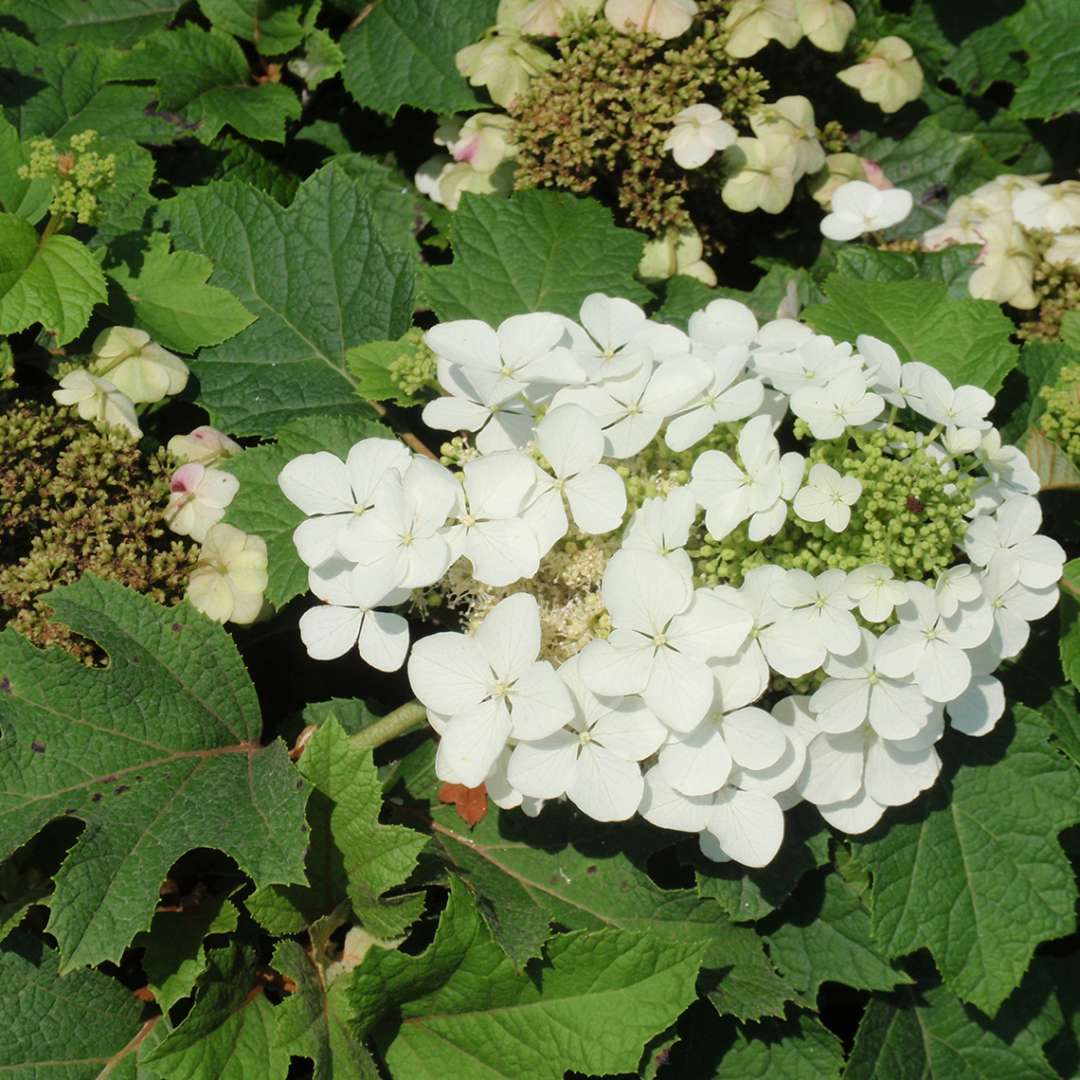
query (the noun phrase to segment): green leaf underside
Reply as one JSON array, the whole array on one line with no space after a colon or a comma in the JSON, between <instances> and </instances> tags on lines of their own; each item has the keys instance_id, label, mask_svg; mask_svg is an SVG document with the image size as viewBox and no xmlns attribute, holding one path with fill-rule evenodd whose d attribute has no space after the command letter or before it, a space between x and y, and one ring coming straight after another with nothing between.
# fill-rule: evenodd
<instances>
[{"instance_id":1,"label":"green leaf underside","mask_svg":"<svg viewBox=\"0 0 1080 1080\"><path fill-rule=\"evenodd\" d=\"M149 333L160 345L190 355L204 347L218 344L236 335L254 321L254 316L227 290L206 283L214 270L210 259L190 251L170 252L168 239L157 233L153 238L138 273L133 275L126 266L108 269L109 276L120 285L132 307L135 324Z\"/></svg>"},{"instance_id":2,"label":"green leaf underside","mask_svg":"<svg viewBox=\"0 0 1080 1080\"><path fill-rule=\"evenodd\" d=\"M490 937L461 885L454 882L433 943L418 957L373 949L355 972L350 993L361 1035L374 1030L391 1074L415 1080L496 1077L560 1080L568 1068L592 1075L635 1071L645 1042L668 1026L695 997L695 979L705 944L657 940L644 935L617 929L558 935L549 942L543 963L536 961L530 977L523 977Z\"/></svg>"},{"instance_id":3,"label":"green leaf underside","mask_svg":"<svg viewBox=\"0 0 1080 1080\"><path fill-rule=\"evenodd\" d=\"M0 1073L21 1080L92 1080L123 1053L126 1046L139 1035L142 1006L120 982L93 970L75 971L61 979L59 972L59 954L28 935L17 933L0 947L0 984L3 988L3 1037L0 1041Z\"/></svg>"},{"instance_id":4,"label":"green leaf underside","mask_svg":"<svg viewBox=\"0 0 1080 1080\"><path fill-rule=\"evenodd\" d=\"M408 328L412 310L414 271L410 256L387 245L376 227L373 214L357 183L332 164L308 178L287 210L265 194L235 182L220 182L184 192L171 206L170 218L175 246L207 255L216 267L210 283L228 289L258 320L226 343L201 353L193 368L200 381L200 399L217 425L239 434L270 434L299 416L341 411L371 416L371 409L357 397L344 360L349 348L367 341L397 338Z\"/></svg>"},{"instance_id":5,"label":"green leaf underside","mask_svg":"<svg viewBox=\"0 0 1080 1080\"><path fill-rule=\"evenodd\" d=\"M394 117L403 104L443 113L474 110L481 102L455 67L456 51L476 41L495 21L497 0L397 0L377 5L366 18L340 40L345 57L343 76L347 90L359 104Z\"/></svg>"},{"instance_id":6,"label":"green leaf underside","mask_svg":"<svg viewBox=\"0 0 1080 1080\"><path fill-rule=\"evenodd\" d=\"M300 118L300 103L294 92L280 83L251 84L248 64L240 45L228 34L204 31L191 23L178 28L156 34L144 41L123 60L114 77L129 80L155 80L160 108L181 113L189 131L206 143L214 139L227 124L250 139L284 142L286 121Z\"/></svg>"},{"instance_id":7,"label":"green leaf underside","mask_svg":"<svg viewBox=\"0 0 1080 1080\"><path fill-rule=\"evenodd\" d=\"M390 430L364 416L346 415L333 417L315 416L296 420L281 429L276 442L250 449L220 465L240 480L239 491L227 510L224 520L247 532L258 534L267 543L269 580L266 595L272 605L280 607L307 589L308 568L299 559L291 536L305 515L285 497L277 483L278 474L288 462L301 454L323 451L334 454L344 460L353 444L367 437L392 437Z\"/></svg>"},{"instance_id":8,"label":"green leaf underside","mask_svg":"<svg viewBox=\"0 0 1080 1080\"><path fill-rule=\"evenodd\" d=\"M56 336L58 344L65 344L77 336L87 326L93 306L106 298L105 279L94 257L84 245L72 237L53 235L40 244L36 230L27 222L10 214L0 214L0 335L14 334L40 323Z\"/></svg>"},{"instance_id":9,"label":"green leaf underside","mask_svg":"<svg viewBox=\"0 0 1080 1080\"><path fill-rule=\"evenodd\" d=\"M258 982L254 951L234 942L226 948L210 951L208 969L198 982L195 1003L190 1013L149 1052L142 1056L139 1064L163 1080L232 1080L284 1080L289 1068L289 1053L274 1042L275 1008L271 1005Z\"/></svg>"},{"instance_id":10,"label":"green leaf underside","mask_svg":"<svg viewBox=\"0 0 1080 1080\"><path fill-rule=\"evenodd\" d=\"M551 311L576 319L582 300L593 291L621 296L644 305L652 294L633 278L646 239L640 234L614 226L610 211L591 199L580 199L564 193L529 191L504 199L465 195L454 217L452 237L454 256L452 265L432 267L425 275L425 295L441 320L477 318L494 325L514 314L532 311Z\"/></svg>"},{"instance_id":11,"label":"green leaf underside","mask_svg":"<svg viewBox=\"0 0 1080 1080\"><path fill-rule=\"evenodd\" d=\"M900 812L880 839L854 843L855 860L873 876L870 903L874 937L886 956L899 957L928 946L947 985L957 995L991 1016L1019 983L1038 943L1073 932L1077 889L1069 864L1059 845L1056 833L1080 819L1080 776L1046 741L1052 730L1039 712L1017 705L1014 724L1005 718L991 734L951 749L963 763L950 780L941 780L922 805Z\"/></svg>"},{"instance_id":12,"label":"green leaf underside","mask_svg":"<svg viewBox=\"0 0 1080 1080\"><path fill-rule=\"evenodd\" d=\"M111 657L108 668L89 669L58 649L41 652L10 628L0 633L0 853L9 853L58 816L73 816L87 825L58 873L48 930L58 939L63 970L118 957L137 932L149 928L159 887L175 860L194 847L216 848L231 856L257 883L301 881L307 830L303 817L306 798L280 741L262 749L256 744L262 726L254 690L227 633L185 604L168 610L122 587L89 576L47 595L58 620L99 644Z\"/></svg>"},{"instance_id":13,"label":"green leaf underside","mask_svg":"<svg viewBox=\"0 0 1080 1080\"><path fill-rule=\"evenodd\" d=\"M833 274L826 280L827 303L806 309L802 317L817 330L838 340L855 341L858 334L868 334L893 345L902 361L918 360L936 367L955 385L974 384L996 394L1006 374L1017 365L1018 350L1009 340L1013 327L996 302L954 299L943 284L922 281L868 282Z\"/></svg>"},{"instance_id":14,"label":"green leaf underside","mask_svg":"<svg viewBox=\"0 0 1080 1080\"><path fill-rule=\"evenodd\" d=\"M347 897L357 918L374 937L388 940L401 934L420 913L420 897L396 903L381 900L383 893L404 883L415 866L418 853L428 842L425 836L401 825L381 825L382 787L371 759L371 750L354 747L333 715L322 724L307 745L299 763L299 771L316 789L308 809L314 838L307 862L309 886L271 887L272 898L256 894L249 905L257 918L264 914L274 921L274 929L306 925L331 912Z\"/></svg>"},{"instance_id":15,"label":"green leaf underside","mask_svg":"<svg viewBox=\"0 0 1080 1080\"><path fill-rule=\"evenodd\" d=\"M378 1080L379 1072L364 1042L356 1036L353 1027L353 1009L347 998L346 979L340 978L327 987L324 976L301 946L293 941L281 941L274 948L274 968L295 982L296 988L275 1010L276 1031L275 1043L294 1057L301 1056L312 1059L314 1080Z\"/></svg>"}]
</instances>

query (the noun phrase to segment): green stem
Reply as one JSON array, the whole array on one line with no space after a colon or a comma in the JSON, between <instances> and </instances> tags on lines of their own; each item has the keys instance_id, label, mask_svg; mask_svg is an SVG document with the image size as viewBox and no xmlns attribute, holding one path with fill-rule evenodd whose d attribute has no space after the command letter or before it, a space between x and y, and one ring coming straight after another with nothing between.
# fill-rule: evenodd
<instances>
[{"instance_id":1,"label":"green stem","mask_svg":"<svg viewBox=\"0 0 1080 1080\"><path fill-rule=\"evenodd\" d=\"M418 701L414 700L402 705L351 737L350 741L354 746L376 748L422 726L427 720L427 711L425 706Z\"/></svg>"}]
</instances>

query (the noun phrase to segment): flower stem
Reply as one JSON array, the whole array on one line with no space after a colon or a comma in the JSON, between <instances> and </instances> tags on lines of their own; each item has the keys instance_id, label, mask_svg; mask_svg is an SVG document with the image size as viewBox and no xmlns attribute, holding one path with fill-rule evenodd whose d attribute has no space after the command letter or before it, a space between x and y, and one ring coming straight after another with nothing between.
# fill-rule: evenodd
<instances>
[{"instance_id":1,"label":"flower stem","mask_svg":"<svg viewBox=\"0 0 1080 1080\"><path fill-rule=\"evenodd\" d=\"M350 741L354 746L376 748L423 725L427 719L427 708L418 701L412 700L400 706L351 737Z\"/></svg>"}]
</instances>

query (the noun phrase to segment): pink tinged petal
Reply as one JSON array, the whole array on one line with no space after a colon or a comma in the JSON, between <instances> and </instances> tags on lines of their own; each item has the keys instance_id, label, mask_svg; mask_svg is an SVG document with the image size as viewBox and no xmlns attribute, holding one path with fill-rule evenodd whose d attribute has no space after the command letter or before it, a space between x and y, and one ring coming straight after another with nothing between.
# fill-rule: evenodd
<instances>
[{"instance_id":1,"label":"pink tinged petal","mask_svg":"<svg viewBox=\"0 0 1080 1080\"><path fill-rule=\"evenodd\" d=\"M360 656L372 667L385 672L397 671L403 665L409 645L409 625L406 619L394 613L381 611L368 611L360 631L358 645Z\"/></svg>"},{"instance_id":2,"label":"pink tinged petal","mask_svg":"<svg viewBox=\"0 0 1080 1080\"><path fill-rule=\"evenodd\" d=\"M932 708L917 686L901 683L882 677L871 689L868 714L869 722L876 733L883 738L896 740L913 738L926 726Z\"/></svg>"},{"instance_id":3,"label":"pink tinged petal","mask_svg":"<svg viewBox=\"0 0 1080 1080\"><path fill-rule=\"evenodd\" d=\"M669 648L660 648L653 657L648 680L641 694L644 701L662 723L676 732L686 732L697 726L707 713L712 703L714 679L704 662L694 660Z\"/></svg>"},{"instance_id":4,"label":"pink tinged petal","mask_svg":"<svg viewBox=\"0 0 1080 1080\"><path fill-rule=\"evenodd\" d=\"M487 662L497 679L508 682L515 680L530 668L539 654L541 639L538 604L534 597L526 593L517 593L503 600L494 607L477 629L473 639L479 646Z\"/></svg>"},{"instance_id":5,"label":"pink tinged petal","mask_svg":"<svg viewBox=\"0 0 1080 1080\"><path fill-rule=\"evenodd\" d=\"M735 762L744 769L760 770L769 768L778 761L786 749L787 741L782 725L767 712L759 708L747 707L725 715L721 727L725 742Z\"/></svg>"},{"instance_id":6,"label":"pink tinged petal","mask_svg":"<svg viewBox=\"0 0 1080 1080\"><path fill-rule=\"evenodd\" d=\"M941 640L928 641L914 673L915 679L924 695L932 701L947 702L960 695L970 683L972 673L970 661L962 650Z\"/></svg>"},{"instance_id":7,"label":"pink tinged petal","mask_svg":"<svg viewBox=\"0 0 1080 1080\"><path fill-rule=\"evenodd\" d=\"M709 590L697 589L688 610L673 618L666 632L668 639L679 652L700 661L735 655L745 641L753 626L752 616L742 607Z\"/></svg>"},{"instance_id":8,"label":"pink tinged petal","mask_svg":"<svg viewBox=\"0 0 1080 1080\"><path fill-rule=\"evenodd\" d=\"M423 409L422 418L424 424L435 430L460 431L477 431L487 423L491 416L490 409L460 397L441 397L428 402Z\"/></svg>"},{"instance_id":9,"label":"pink tinged petal","mask_svg":"<svg viewBox=\"0 0 1080 1080\"><path fill-rule=\"evenodd\" d=\"M425 706L437 712L451 715L477 703L486 697L492 684L496 681L480 647L474 640L462 634L445 632L422 639L414 645L408 664L408 676L413 692Z\"/></svg>"},{"instance_id":10,"label":"pink tinged petal","mask_svg":"<svg viewBox=\"0 0 1080 1080\"><path fill-rule=\"evenodd\" d=\"M203 464L196 462L190 462L179 467L172 475L170 482L170 491L174 493L192 493L199 487L207 470Z\"/></svg>"},{"instance_id":11,"label":"pink tinged petal","mask_svg":"<svg viewBox=\"0 0 1080 1080\"><path fill-rule=\"evenodd\" d=\"M576 771L580 741L574 732L558 731L540 740L520 743L511 752L507 769L507 778L510 784L524 794L534 797L547 799L556 798L564 794Z\"/></svg>"},{"instance_id":12,"label":"pink tinged petal","mask_svg":"<svg viewBox=\"0 0 1080 1080\"><path fill-rule=\"evenodd\" d=\"M644 791L638 811L642 817L658 827L688 832L698 832L705 828L711 815L713 800L712 796L690 797L681 795L666 784L660 774L658 768L654 767L644 776Z\"/></svg>"},{"instance_id":13,"label":"pink tinged petal","mask_svg":"<svg viewBox=\"0 0 1080 1080\"><path fill-rule=\"evenodd\" d=\"M530 577L535 573L539 563L539 549L535 534L524 521L512 519L483 521L465 531L463 552L473 565L474 574L479 581L492 586L506 586L523 577Z\"/></svg>"},{"instance_id":14,"label":"pink tinged petal","mask_svg":"<svg viewBox=\"0 0 1080 1080\"><path fill-rule=\"evenodd\" d=\"M708 796L724 787L732 768L732 757L720 732L712 721L708 719L692 731L667 743L660 752L657 765L660 776L675 791L688 796Z\"/></svg>"},{"instance_id":15,"label":"pink tinged petal","mask_svg":"<svg viewBox=\"0 0 1080 1080\"><path fill-rule=\"evenodd\" d=\"M320 517L309 517L300 523L293 532L293 543L303 564L313 567L318 566L338 554L337 543L338 534L352 518L351 514L327 514Z\"/></svg>"},{"instance_id":16,"label":"pink tinged petal","mask_svg":"<svg viewBox=\"0 0 1080 1080\"><path fill-rule=\"evenodd\" d=\"M603 454L604 437L599 424L594 416L579 405L570 403L550 410L536 428L537 445L557 477L564 478L574 476L591 468L599 463Z\"/></svg>"},{"instance_id":17,"label":"pink tinged petal","mask_svg":"<svg viewBox=\"0 0 1080 1080\"><path fill-rule=\"evenodd\" d=\"M870 698L870 688L865 679L829 679L811 697L810 706L821 729L827 733L839 734L856 730L866 719Z\"/></svg>"},{"instance_id":18,"label":"pink tinged petal","mask_svg":"<svg viewBox=\"0 0 1080 1080\"><path fill-rule=\"evenodd\" d=\"M516 681L509 696L514 738L528 740L542 738L558 730L574 718L574 705L569 690L548 662L540 661L531 665Z\"/></svg>"},{"instance_id":19,"label":"pink tinged petal","mask_svg":"<svg viewBox=\"0 0 1080 1080\"><path fill-rule=\"evenodd\" d=\"M725 853L735 860L748 867L763 867L771 861L779 849L784 835L783 813L775 800L759 793L730 788L718 793L707 828L719 842Z\"/></svg>"},{"instance_id":20,"label":"pink tinged petal","mask_svg":"<svg viewBox=\"0 0 1080 1080\"><path fill-rule=\"evenodd\" d=\"M964 692L946 706L952 727L967 735L980 737L992 731L1005 710L1005 699L1003 687L999 680L989 675L977 675Z\"/></svg>"},{"instance_id":21,"label":"pink tinged petal","mask_svg":"<svg viewBox=\"0 0 1080 1080\"><path fill-rule=\"evenodd\" d=\"M500 700L487 699L456 712L450 719L441 738L437 762L445 763L456 781L472 788L482 783L503 750L511 731L511 722L507 708Z\"/></svg>"},{"instance_id":22,"label":"pink tinged petal","mask_svg":"<svg viewBox=\"0 0 1080 1080\"><path fill-rule=\"evenodd\" d=\"M407 448L396 439L368 438L357 443L350 449L346 462L356 503L361 506L370 506L377 487L390 472L403 473L409 465L412 456Z\"/></svg>"},{"instance_id":23,"label":"pink tinged petal","mask_svg":"<svg viewBox=\"0 0 1080 1080\"><path fill-rule=\"evenodd\" d=\"M616 627L636 630L650 636L664 629L670 620L689 605L693 595L692 582L681 574L678 569L660 555L649 551L622 549L612 557L605 570L602 586L602 597Z\"/></svg>"},{"instance_id":24,"label":"pink tinged petal","mask_svg":"<svg viewBox=\"0 0 1080 1080\"><path fill-rule=\"evenodd\" d=\"M299 621L300 636L310 657L316 660L333 660L343 655L356 645L365 614L362 610L328 605L319 605L309 609L302 614Z\"/></svg>"},{"instance_id":25,"label":"pink tinged petal","mask_svg":"<svg viewBox=\"0 0 1080 1080\"><path fill-rule=\"evenodd\" d=\"M891 678L901 679L913 675L927 646L927 640L924 634L914 627L907 625L897 625L886 631L879 639L875 661L878 672Z\"/></svg>"},{"instance_id":26,"label":"pink tinged petal","mask_svg":"<svg viewBox=\"0 0 1080 1080\"><path fill-rule=\"evenodd\" d=\"M818 734L808 745L808 768L799 785L802 795L807 801L820 805L841 802L854 796L861 788L865 756L865 742L862 731L844 735Z\"/></svg>"},{"instance_id":27,"label":"pink tinged petal","mask_svg":"<svg viewBox=\"0 0 1080 1080\"><path fill-rule=\"evenodd\" d=\"M652 754L662 745L668 734L667 730L643 704L630 697L622 701L618 706L603 713L590 728L592 740L625 760L640 761Z\"/></svg>"},{"instance_id":28,"label":"pink tinged petal","mask_svg":"<svg viewBox=\"0 0 1080 1080\"><path fill-rule=\"evenodd\" d=\"M640 639L640 646L627 641L617 631L607 640L592 640L580 654L579 670L582 680L593 693L604 696L620 696L639 692L644 689L649 677L653 649L651 644L639 635L629 634L624 636Z\"/></svg>"},{"instance_id":29,"label":"pink tinged petal","mask_svg":"<svg viewBox=\"0 0 1080 1080\"><path fill-rule=\"evenodd\" d=\"M425 343L440 357L450 362L466 368L498 372L501 366L498 337L492 328L479 320L455 320L432 327L425 335Z\"/></svg>"},{"instance_id":30,"label":"pink tinged petal","mask_svg":"<svg viewBox=\"0 0 1080 1080\"><path fill-rule=\"evenodd\" d=\"M624 482L615 470L606 465L599 464L580 473L567 482L565 491L575 523L585 533L596 535L606 533L618 527L625 515L627 502Z\"/></svg>"},{"instance_id":31,"label":"pink tinged petal","mask_svg":"<svg viewBox=\"0 0 1080 1080\"><path fill-rule=\"evenodd\" d=\"M844 801L817 807L823 818L832 826L850 835L857 835L865 832L877 824L884 812L885 807L873 799L861 788L855 795Z\"/></svg>"},{"instance_id":32,"label":"pink tinged petal","mask_svg":"<svg viewBox=\"0 0 1080 1080\"><path fill-rule=\"evenodd\" d=\"M644 790L644 783L639 764L627 760L594 743L583 746L575 771L566 787L567 797L590 818L597 821L610 822L627 820L638 810Z\"/></svg>"},{"instance_id":33,"label":"pink tinged petal","mask_svg":"<svg viewBox=\"0 0 1080 1080\"><path fill-rule=\"evenodd\" d=\"M316 453L302 455L291 460L282 470L278 477L279 487L288 499L307 515L351 512L355 504L351 488L349 473L345 463L331 453L321 451Z\"/></svg>"},{"instance_id":34,"label":"pink tinged petal","mask_svg":"<svg viewBox=\"0 0 1080 1080\"><path fill-rule=\"evenodd\" d=\"M888 741L876 739L868 746L864 776L864 787L867 794L877 802L885 806L901 806L911 802L934 783L940 770L940 760L933 746L917 751L903 751Z\"/></svg>"}]
</instances>

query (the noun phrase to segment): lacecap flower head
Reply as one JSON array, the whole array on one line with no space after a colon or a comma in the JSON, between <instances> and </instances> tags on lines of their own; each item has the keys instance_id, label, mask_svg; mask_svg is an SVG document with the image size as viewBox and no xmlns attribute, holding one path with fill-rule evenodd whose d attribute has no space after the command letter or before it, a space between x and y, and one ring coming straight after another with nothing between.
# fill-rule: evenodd
<instances>
[{"instance_id":1,"label":"lacecap flower head","mask_svg":"<svg viewBox=\"0 0 1080 1080\"><path fill-rule=\"evenodd\" d=\"M706 857L765 866L782 846L785 809L807 800L837 829L857 834L934 784L941 767L937 746L947 724L971 736L991 730L1006 706L994 669L1023 649L1031 622L1055 606L1065 552L1041 533L1037 480L1023 452L1003 444L989 417L995 400L978 386L955 386L926 359L904 362L887 343L866 335L840 343L786 317L761 325L746 306L724 298L691 315L686 332L654 321L630 301L593 293L574 320L552 313L521 314L492 327L475 319L443 323L427 332L443 394L425 405L424 422L453 436L440 463L413 453L392 437L362 440L343 460L325 451L298 456L280 473L281 490L307 515L294 536L318 603L300 621L309 655L324 660L352 651L381 671L405 665L439 740L436 772L444 782L486 787L498 805L538 813L545 800L566 799L597 821L620 821L638 814L660 827L696 834ZM408 615L441 604L443 630L409 645Z\"/></svg>"}]
</instances>

